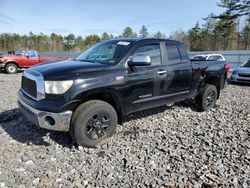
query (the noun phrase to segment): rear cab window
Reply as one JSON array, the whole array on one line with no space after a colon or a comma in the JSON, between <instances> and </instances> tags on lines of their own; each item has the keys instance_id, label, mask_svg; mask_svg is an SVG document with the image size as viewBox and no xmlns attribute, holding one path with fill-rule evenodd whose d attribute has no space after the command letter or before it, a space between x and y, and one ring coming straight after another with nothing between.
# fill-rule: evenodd
<instances>
[{"instance_id":1,"label":"rear cab window","mask_svg":"<svg viewBox=\"0 0 250 188\"><path fill-rule=\"evenodd\" d=\"M182 60L179 49L178 48L176 44L170 43L165 43L166 47L167 54L168 58L168 62L171 63L178 63L182 61Z\"/></svg>"}]
</instances>

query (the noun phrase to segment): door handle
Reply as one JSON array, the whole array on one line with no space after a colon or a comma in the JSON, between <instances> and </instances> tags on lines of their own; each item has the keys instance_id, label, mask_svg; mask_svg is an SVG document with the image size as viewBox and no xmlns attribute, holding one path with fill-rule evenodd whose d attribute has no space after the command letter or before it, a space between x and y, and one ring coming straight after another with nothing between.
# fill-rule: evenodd
<instances>
[{"instance_id":1,"label":"door handle","mask_svg":"<svg viewBox=\"0 0 250 188\"><path fill-rule=\"evenodd\" d=\"M157 74L162 75L167 73L167 71L161 70L160 69L157 73Z\"/></svg>"}]
</instances>

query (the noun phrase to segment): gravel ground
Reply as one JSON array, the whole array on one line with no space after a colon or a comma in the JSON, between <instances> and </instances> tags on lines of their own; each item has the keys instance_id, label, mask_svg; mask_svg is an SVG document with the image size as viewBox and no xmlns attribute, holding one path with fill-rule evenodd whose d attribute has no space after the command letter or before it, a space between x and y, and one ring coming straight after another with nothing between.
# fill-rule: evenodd
<instances>
[{"instance_id":1,"label":"gravel ground","mask_svg":"<svg viewBox=\"0 0 250 188\"><path fill-rule=\"evenodd\" d=\"M13 75L0 74L0 187L18 187L22 188L31 187L190 187L250 187L250 113L250 86L238 85L229 85L222 92L216 108L208 112L196 112L186 104L170 105L129 115L123 126L119 126L116 134L110 143L96 149L78 147L71 144L71 139L66 133L52 132L38 128L26 121L17 108L16 94L20 85L21 74Z\"/></svg>"}]
</instances>

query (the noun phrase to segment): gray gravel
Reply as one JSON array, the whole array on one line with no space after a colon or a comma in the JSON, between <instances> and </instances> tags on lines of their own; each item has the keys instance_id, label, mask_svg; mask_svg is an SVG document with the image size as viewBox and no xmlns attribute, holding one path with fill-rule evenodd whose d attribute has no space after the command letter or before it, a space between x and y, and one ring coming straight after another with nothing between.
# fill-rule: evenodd
<instances>
[{"instance_id":1,"label":"gray gravel","mask_svg":"<svg viewBox=\"0 0 250 188\"><path fill-rule=\"evenodd\" d=\"M72 145L70 137L66 133L52 132L38 128L26 121L17 108L16 94L20 85L21 74L13 75L0 74L0 187L18 187L22 188L29 187L221 187L250 187L250 86L238 85L230 85L221 93L221 97L216 108L208 112L197 112L184 103L177 105L170 105L129 115L123 126L119 126L117 133L110 143L96 149L85 148Z\"/></svg>"}]
</instances>

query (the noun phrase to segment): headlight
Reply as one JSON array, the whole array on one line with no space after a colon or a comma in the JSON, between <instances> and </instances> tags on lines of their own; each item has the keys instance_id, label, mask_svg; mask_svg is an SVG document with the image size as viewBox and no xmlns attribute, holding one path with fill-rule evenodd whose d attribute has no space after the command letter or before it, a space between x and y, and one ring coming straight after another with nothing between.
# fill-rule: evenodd
<instances>
[{"instance_id":1,"label":"headlight","mask_svg":"<svg viewBox=\"0 0 250 188\"><path fill-rule=\"evenodd\" d=\"M237 71L233 71L232 74L232 75L236 75L237 73Z\"/></svg>"},{"instance_id":2,"label":"headlight","mask_svg":"<svg viewBox=\"0 0 250 188\"><path fill-rule=\"evenodd\" d=\"M45 92L49 94L62 94L64 93L72 86L73 82L72 80L68 80L66 81L45 81Z\"/></svg>"}]
</instances>

